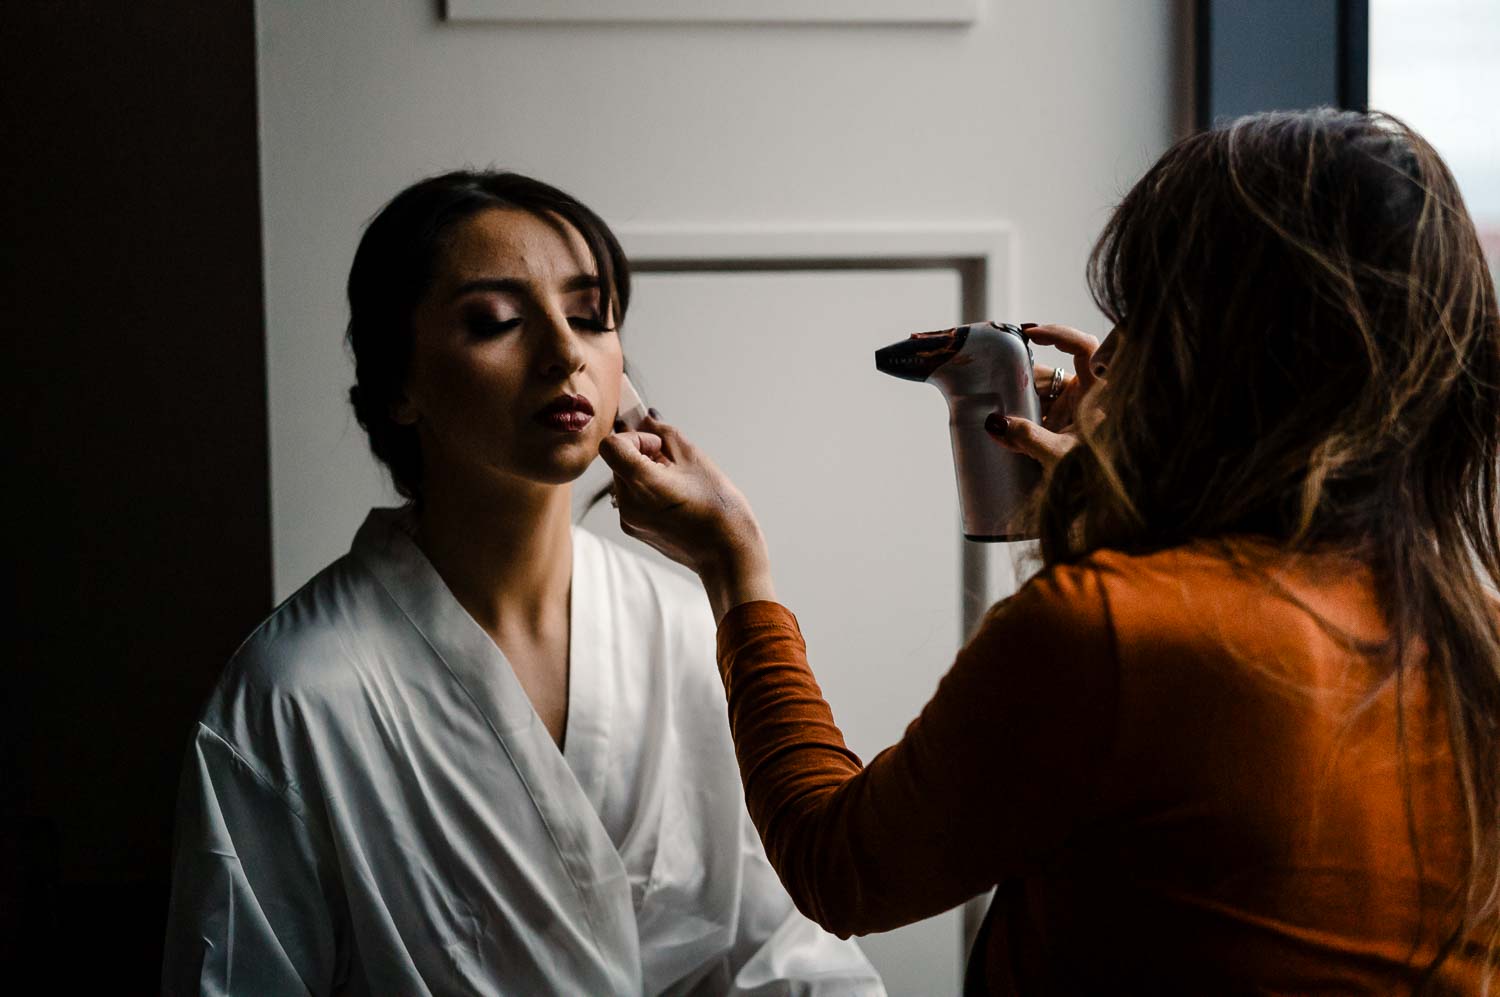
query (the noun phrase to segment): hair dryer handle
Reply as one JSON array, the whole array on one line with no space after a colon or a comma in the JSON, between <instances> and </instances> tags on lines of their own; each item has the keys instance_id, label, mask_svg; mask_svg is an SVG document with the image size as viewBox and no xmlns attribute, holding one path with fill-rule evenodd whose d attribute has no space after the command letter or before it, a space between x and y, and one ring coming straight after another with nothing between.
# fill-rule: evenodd
<instances>
[{"instance_id":1,"label":"hair dryer handle","mask_svg":"<svg viewBox=\"0 0 1500 997\"><path fill-rule=\"evenodd\" d=\"M1041 481L1041 466L1033 459L1006 449L983 428L986 418L996 410L1037 421L1039 407L1033 394L1030 398L1013 399L1009 407L996 395L978 395L950 400L952 442L964 532L967 539L979 541L1011 541L1035 538L1026 520L1031 499Z\"/></svg>"}]
</instances>

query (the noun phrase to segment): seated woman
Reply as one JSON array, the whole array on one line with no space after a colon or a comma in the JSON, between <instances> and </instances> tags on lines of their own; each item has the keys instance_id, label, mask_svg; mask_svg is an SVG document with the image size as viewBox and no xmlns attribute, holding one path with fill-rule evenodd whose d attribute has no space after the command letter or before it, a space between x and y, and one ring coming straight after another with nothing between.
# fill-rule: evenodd
<instances>
[{"instance_id":1,"label":"seated woman","mask_svg":"<svg viewBox=\"0 0 1500 997\"><path fill-rule=\"evenodd\" d=\"M367 227L348 278L355 413L408 506L371 512L349 551L282 604L234 655L195 732L182 786L164 985L173 994L883 994L860 950L823 932L796 911L771 869L745 811L713 662L713 622L701 593L679 578L571 526L571 483L585 471L614 422L624 368L619 330L629 301L628 265L612 233L592 211L564 193L517 174L460 172L434 177L401 192Z\"/></svg>"},{"instance_id":2,"label":"seated woman","mask_svg":"<svg viewBox=\"0 0 1500 997\"><path fill-rule=\"evenodd\" d=\"M969 993L1478 994L1495 969L1500 837L1500 606L1500 311L1473 226L1449 172L1421 137L1383 116L1319 112L1257 116L1187 138L1167 152L1122 202L1092 256L1092 288L1117 329L1106 358L1065 328L1036 329L1037 338L1071 346L1086 365L1042 426L1000 419L1004 444L1055 461L1041 503L1042 573L993 609L903 739L864 767L847 749L809 671L795 618L775 601L765 545L743 496L671 426L606 440L625 528L699 571L716 610L720 666L751 813L797 906L840 936L892 928L999 887L970 963ZM1107 377L1086 393L1073 435L1065 411L1104 365Z\"/></svg>"}]
</instances>

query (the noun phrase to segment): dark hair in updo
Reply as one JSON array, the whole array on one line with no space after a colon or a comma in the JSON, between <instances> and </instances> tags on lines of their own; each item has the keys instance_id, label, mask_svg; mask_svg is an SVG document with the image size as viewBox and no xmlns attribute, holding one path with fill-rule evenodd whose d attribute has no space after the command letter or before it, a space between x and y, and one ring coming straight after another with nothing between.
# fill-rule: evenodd
<instances>
[{"instance_id":1,"label":"dark hair in updo","mask_svg":"<svg viewBox=\"0 0 1500 997\"><path fill-rule=\"evenodd\" d=\"M630 298L629 265L615 236L599 216L568 193L518 173L491 171L454 171L422 180L399 193L369 222L355 254L347 284L350 315L346 337L355 362L356 383L348 392L357 420L368 436L372 453L387 467L397 491L408 500L421 501L422 463L416 428L396 423L391 410L404 391L410 364L413 337L412 314L434 279L452 227L490 208L519 209L541 217L561 218L581 235L588 248L600 277L601 313L612 316L617 328L623 320Z\"/></svg>"}]
</instances>

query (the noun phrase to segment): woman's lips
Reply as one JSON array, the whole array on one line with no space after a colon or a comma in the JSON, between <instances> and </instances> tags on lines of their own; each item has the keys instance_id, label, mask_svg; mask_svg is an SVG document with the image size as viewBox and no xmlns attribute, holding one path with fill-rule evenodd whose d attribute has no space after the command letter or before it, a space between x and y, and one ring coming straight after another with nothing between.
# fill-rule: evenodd
<instances>
[{"instance_id":1,"label":"woman's lips","mask_svg":"<svg viewBox=\"0 0 1500 997\"><path fill-rule=\"evenodd\" d=\"M593 415L578 410L548 412L540 413L535 417L537 421L547 428L565 432L574 433L580 432L592 422Z\"/></svg>"},{"instance_id":2,"label":"woman's lips","mask_svg":"<svg viewBox=\"0 0 1500 997\"><path fill-rule=\"evenodd\" d=\"M592 422L594 415L591 403L582 395L563 395L537 413L533 419L547 428L562 432L571 433L580 432Z\"/></svg>"}]
</instances>

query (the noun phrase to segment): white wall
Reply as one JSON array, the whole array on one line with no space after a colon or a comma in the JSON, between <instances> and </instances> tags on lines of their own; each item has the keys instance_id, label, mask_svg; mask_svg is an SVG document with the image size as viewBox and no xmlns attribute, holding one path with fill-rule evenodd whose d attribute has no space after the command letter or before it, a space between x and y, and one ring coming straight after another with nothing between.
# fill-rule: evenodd
<instances>
[{"instance_id":1,"label":"white wall","mask_svg":"<svg viewBox=\"0 0 1500 997\"><path fill-rule=\"evenodd\" d=\"M260 0L260 69L275 569L278 594L285 595L344 549L368 506L387 496L343 397L353 375L342 349L343 280L362 225L397 189L424 175L460 165L497 165L532 173L576 193L617 226L930 227L981 220L1009 225L1014 313L993 317L1100 327L1081 275L1087 252L1112 203L1169 141L1175 108L1173 0L983 0L980 23L968 28L853 27L511 26L444 23L435 3L416 0ZM861 562L840 537L836 559L863 586L861 563L882 564L914 593L882 592L897 601L932 597L916 644L865 671L877 649L861 646L857 584L843 607L816 601L842 587L820 545L789 540L795 526L837 518L804 497L872 494L880 475L805 492L784 509L748 451L739 456L765 519L806 561L782 587L817 607L804 621L814 645L836 660L819 667L836 712L865 756L894 739L931 689L958 637L957 533L950 480L920 493L928 532L905 538L925 548L903 554L888 543ZM861 350L956 319L956 285L951 276L863 274L832 278L647 278L626 331L626 351L641 360L654 397L691 432L695 393L649 336L679 335L686 320L705 337L725 336L724 356L756 331L757 288L777 288L762 315L785 335L796 314L808 329L828 329L841 314L870 326L868 337L823 344L827 363L873 364ZM958 980L956 919L952 916L869 943L895 994L955 992ZM890 400L866 421L933 419L931 430L913 426L908 453L930 438L923 482L948 473L941 403L932 389L851 381L839 397L826 398L828 425L851 433L848 404L860 390ZM703 413L704 436L732 445L733 427ZM734 382L716 394L748 399L775 393ZM801 393L795 421L818 424L811 393ZM744 359L719 365L715 379L759 369ZM919 500L881 495L894 511ZM716 322L710 301L722 298L727 314ZM862 458L845 479L876 464ZM878 634L885 651L905 645Z\"/></svg>"},{"instance_id":2,"label":"white wall","mask_svg":"<svg viewBox=\"0 0 1500 997\"><path fill-rule=\"evenodd\" d=\"M282 596L343 550L368 505L383 492L343 398L352 376L342 350L343 282L362 223L400 187L425 174L463 164L495 164L534 173L578 194L614 223L788 221L945 221L983 217L1009 220L1018 234L1019 319L1099 326L1081 278L1085 254L1114 199L1169 142L1171 117L1172 5L1166 0L985 0L981 21L971 28L831 27L526 27L445 23L432 0L263 0L258 4L275 575Z\"/></svg>"}]
</instances>

